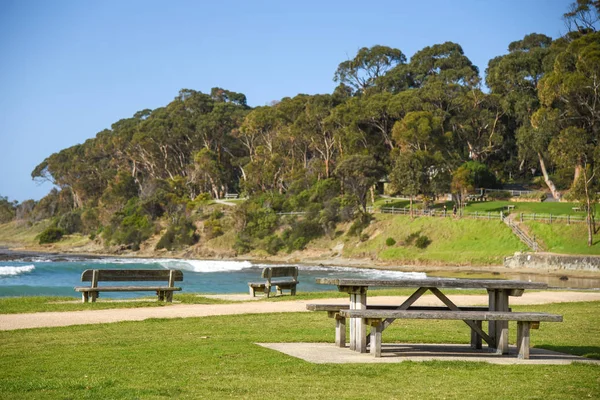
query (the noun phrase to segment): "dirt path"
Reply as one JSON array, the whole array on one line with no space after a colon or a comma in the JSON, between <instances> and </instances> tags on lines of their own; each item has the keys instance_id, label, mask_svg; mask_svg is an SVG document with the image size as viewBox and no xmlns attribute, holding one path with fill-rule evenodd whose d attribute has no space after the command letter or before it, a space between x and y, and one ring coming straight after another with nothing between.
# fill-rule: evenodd
<instances>
[{"instance_id":1,"label":"dirt path","mask_svg":"<svg viewBox=\"0 0 600 400\"><path fill-rule=\"evenodd\" d=\"M307 303L344 303L344 299L332 299L304 300L277 302L253 301L230 304L202 305L174 304L166 307L136 308L65 312L53 312L18 314L0 314L0 330L9 330L89 324L109 323L123 321L140 321L151 318L178 318L255 313L305 312ZM511 305L539 304L563 302L590 301L600 301L600 293L594 292L558 292L550 291L525 293L522 297L511 297ZM488 300L486 295L450 295L450 299L458 305L486 305ZM403 296L379 296L370 298L373 304L399 304L407 298ZM417 300L417 305L440 305L439 300L430 294ZM232 300L248 300L248 295L219 296Z\"/></svg>"}]
</instances>

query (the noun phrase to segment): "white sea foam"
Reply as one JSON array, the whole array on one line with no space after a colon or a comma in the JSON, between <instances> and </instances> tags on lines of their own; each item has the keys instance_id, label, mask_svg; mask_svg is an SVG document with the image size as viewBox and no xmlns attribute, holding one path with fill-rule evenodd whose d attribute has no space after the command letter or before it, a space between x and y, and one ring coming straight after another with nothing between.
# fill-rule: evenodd
<instances>
[{"instance_id":1,"label":"white sea foam","mask_svg":"<svg viewBox=\"0 0 600 400\"><path fill-rule=\"evenodd\" d=\"M28 265L24 266L0 266L0 276L12 276L30 272L34 270L36 266L32 265Z\"/></svg>"},{"instance_id":2,"label":"white sea foam","mask_svg":"<svg viewBox=\"0 0 600 400\"><path fill-rule=\"evenodd\" d=\"M210 260L169 260L169 265L177 264L180 268L190 270L196 272L217 272L238 271L243 269L252 268L252 264L248 261L232 261Z\"/></svg>"},{"instance_id":3,"label":"white sea foam","mask_svg":"<svg viewBox=\"0 0 600 400\"><path fill-rule=\"evenodd\" d=\"M317 265L280 264L283 266L297 266L300 271L316 271L328 273L347 273L353 275L353 276L360 275L365 278L370 279L387 279L385 278L394 279L402 278L409 279L423 279L427 277L426 273L422 272L408 272L388 270L383 270L366 268L348 267L335 266ZM256 267L264 268L270 266L278 266L278 264L257 264Z\"/></svg>"}]
</instances>

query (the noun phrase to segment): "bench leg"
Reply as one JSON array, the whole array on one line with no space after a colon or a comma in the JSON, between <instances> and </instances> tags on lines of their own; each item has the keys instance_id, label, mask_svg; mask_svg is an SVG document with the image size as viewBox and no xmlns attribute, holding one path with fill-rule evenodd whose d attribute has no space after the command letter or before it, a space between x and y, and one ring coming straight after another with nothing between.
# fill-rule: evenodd
<instances>
[{"instance_id":1,"label":"bench leg","mask_svg":"<svg viewBox=\"0 0 600 400\"><path fill-rule=\"evenodd\" d=\"M87 303L89 298L88 293L89 292L82 292L82 301L83 303Z\"/></svg>"},{"instance_id":2,"label":"bench leg","mask_svg":"<svg viewBox=\"0 0 600 400\"><path fill-rule=\"evenodd\" d=\"M371 321L370 326L371 324L370 341L370 353L375 357L381 357L382 337L382 333L384 325L380 320L378 321Z\"/></svg>"},{"instance_id":3,"label":"bench leg","mask_svg":"<svg viewBox=\"0 0 600 400\"><path fill-rule=\"evenodd\" d=\"M250 286L249 287L249 294L253 296L251 297L255 297L255 292L256 292L255 288L254 288Z\"/></svg>"},{"instance_id":4,"label":"bench leg","mask_svg":"<svg viewBox=\"0 0 600 400\"><path fill-rule=\"evenodd\" d=\"M171 303L173 299L173 291L168 291L166 294L166 301Z\"/></svg>"},{"instance_id":5,"label":"bench leg","mask_svg":"<svg viewBox=\"0 0 600 400\"><path fill-rule=\"evenodd\" d=\"M267 298L271 297L270 296L271 287L269 286L265 286L264 288L264 292Z\"/></svg>"},{"instance_id":6,"label":"bench leg","mask_svg":"<svg viewBox=\"0 0 600 400\"><path fill-rule=\"evenodd\" d=\"M346 318L341 316L338 315L340 314L336 314L335 318L336 320L335 343L337 347L341 347L341 348L345 347L346 343Z\"/></svg>"},{"instance_id":7,"label":"bench leg","mask_svg":"<svg viewBox=\"0 0 600 400\"><path fill-rule=\"evenodd\" d=\"M90 301L92 302L96 302L96 300L99 296L99 292L91 292L89 293Z\"/></svg>"},{"instance_id":8,"label":"bench leg","mask_svg":"<svg viewBox=\"0 0 600 400\"><path fill-rule=\"evenodd\" d=\"M530 353L530 322L524 321L517 321L517 343L518 359L529 359Z\"/></svg>"},{"instance_id":9,"label":"bench leg","mask_svg":"<svg viewBox=\"0 0 600 400\"><path fill-rule=\"evenodd\" d=\"M496 333L498 334L497 338L497 343L496 354L505 355L509 353L508 338L508 321L496 321L501 323L497 325L497 330L500 326L500 331Z\"/></svg>"},{"instance_id":10,"label":"bench leg","mask_svg":"<svg viewBox=\"0 0 600 400\"><path fill-rule=\"evenodd\" d=\"M291 288L291 296L295 296L296 294L296 285L293 285Z\"/></svg>"},{"instance_id":11,"label":"bench leg","mask_svg":"<svg viewBox=\"0 0 600 400\"><path fill-rule=\"evenodd\" d=\"M473 329L471 329L471 342L470 344L471 348L476 349L482 349L482 339L480 335ZM482 322L483 321L479 320L477 321L473 321L477 326L477 327L481 329L482 327Z\"/></svg>"}]
</instances>

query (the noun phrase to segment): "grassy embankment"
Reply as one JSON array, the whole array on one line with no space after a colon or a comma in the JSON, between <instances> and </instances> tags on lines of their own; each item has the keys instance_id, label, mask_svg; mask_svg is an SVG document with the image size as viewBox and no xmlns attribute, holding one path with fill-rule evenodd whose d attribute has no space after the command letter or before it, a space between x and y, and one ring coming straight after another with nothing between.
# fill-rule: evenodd
<instances>
[{"instance_id":1,"label":"grassy embankment","mask_svg":"<svg viewBox=\"0 0 600 400\"><path fill-rule=\"evenodd\" d=\"M342 229L334 239L324 237L309 243L307 251L292 255L290 259L318 258L319 253L325 257L338 256L411 264L464 265L500 265L504 257L527 249L498 218L489 220L447 217L443 218L396 216L376 213L374 222L364 231L368 239L363 241L347 236ZM546 223L527 221L521 224L536 237L547 252L600 255L600 239L596 239L593 247L587 247L587 233L585 224ZM39 246L35 238L49 223L43 222L31 226L13 223L0 225L0 244L23 247L40 251L75 251L86 252L92 250L103 252L110 251L98 245L90 246L89 238L71 234L57 244ZM580 216L584 213L573 211L574 203L554 203L491 201L469 204L465 211L482 213L506 211L506 205L513 205L512 215L527 213ZM224 235L208 241L203 241L189 250L198 257L223 256L233 257L232 247L235 240L235 233L230 227ZM410 244L404 244L407 237L415 233L427 236L431 242L424 250ZM157 242L155 237L136 255L151 256L171 256L173 253L156 252L151 244ZM374 206L408 207L408 201L396 201L388 204L385 199L380 199ZM263 250L245 255L251 258L270 258ZM386 238L393 238L397 243L391 247L386 245ZM443 206L441 202L434 206L440 213ZM451 203L447 203L448 215L451 215ZM232 224L225 222L225 229Z\"/></svg>"},{"instance_id":2,"label":"grassy embankment","mask_svg":"<svg viewBox=\"0 0 600 400\"><path fill-rule=\"evenodd\" d=\"M322 313L283 313L227 316L133 322L0 332L1 351L0 364L0 397L15 399L98 398L124 399L219 398L296 398L300 399L363 398L375 392L378 398L504 398L575 399L600 397L600 366L586 364L558 365L491 365L484 363L446 361L388 364L313 364L255 345L262 342L333 342L333 322ZM600 359L600 333L597 320L600 310L600 302L551 304L513 308L517 310L540 311L564 314L564 323L545 323L531 335L534 346ZM412 321L393 324L385 333L384 342L468 343L468 328L460 321Z\"/></svg>"}]
</instances>

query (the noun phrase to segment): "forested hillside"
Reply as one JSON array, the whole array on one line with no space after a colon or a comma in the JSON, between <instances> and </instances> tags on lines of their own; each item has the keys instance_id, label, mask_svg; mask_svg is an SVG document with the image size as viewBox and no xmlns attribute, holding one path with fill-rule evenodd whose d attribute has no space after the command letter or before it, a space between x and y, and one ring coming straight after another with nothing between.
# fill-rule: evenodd
<instances>
[{"instance_id":1,"label":"forested hillside","mask_svg":"<svg viewBox=\"0 0 600 400\"><path fill-rule=\"evenodd\" d=\"M342 61L332 75L338 85L332 94L298 94L257 108L248 107L246 95L217 87L207 93L183 88L165 107L138 111L131 117L120 120L93 138L48 156L31 172L34 179L50 180L57 187L39 201L14 202L0 197L0 223L15 219L33 222L50 218L53 222L40 236L40 242L58 241L65 234L79 232L109 245L119 245L135 250L151 236L161 234L156 248L174 249L194 245L201 238L215 238L225 233L220 210L208 215L200 211L206 203L234 192L249 199L235 207L232 230L237 255L259 248L271 253L304 248L309 241L323 235L335 236L339 223L350 223L349 234L359 235L372 218L366 209L378 181L389 182L390 194L401 194L428 203L449 192L460 208L467 194L477 187L497 187L514 182L540 186L558 200L565 198L582 203L588 212L588 242L591 246L595 229L594 215L600 184L600 32L596 32L600 2L579 0L564 15L572 30L558 40L534 33L508 44L508 52L489 61L483 81L482 72L473 64L458 43L433 44L409 56L397 48L380 45L360 49L353 59ZM278 212L306 212L300 217L283 217Z\"/></svg>"}]
</instances>

